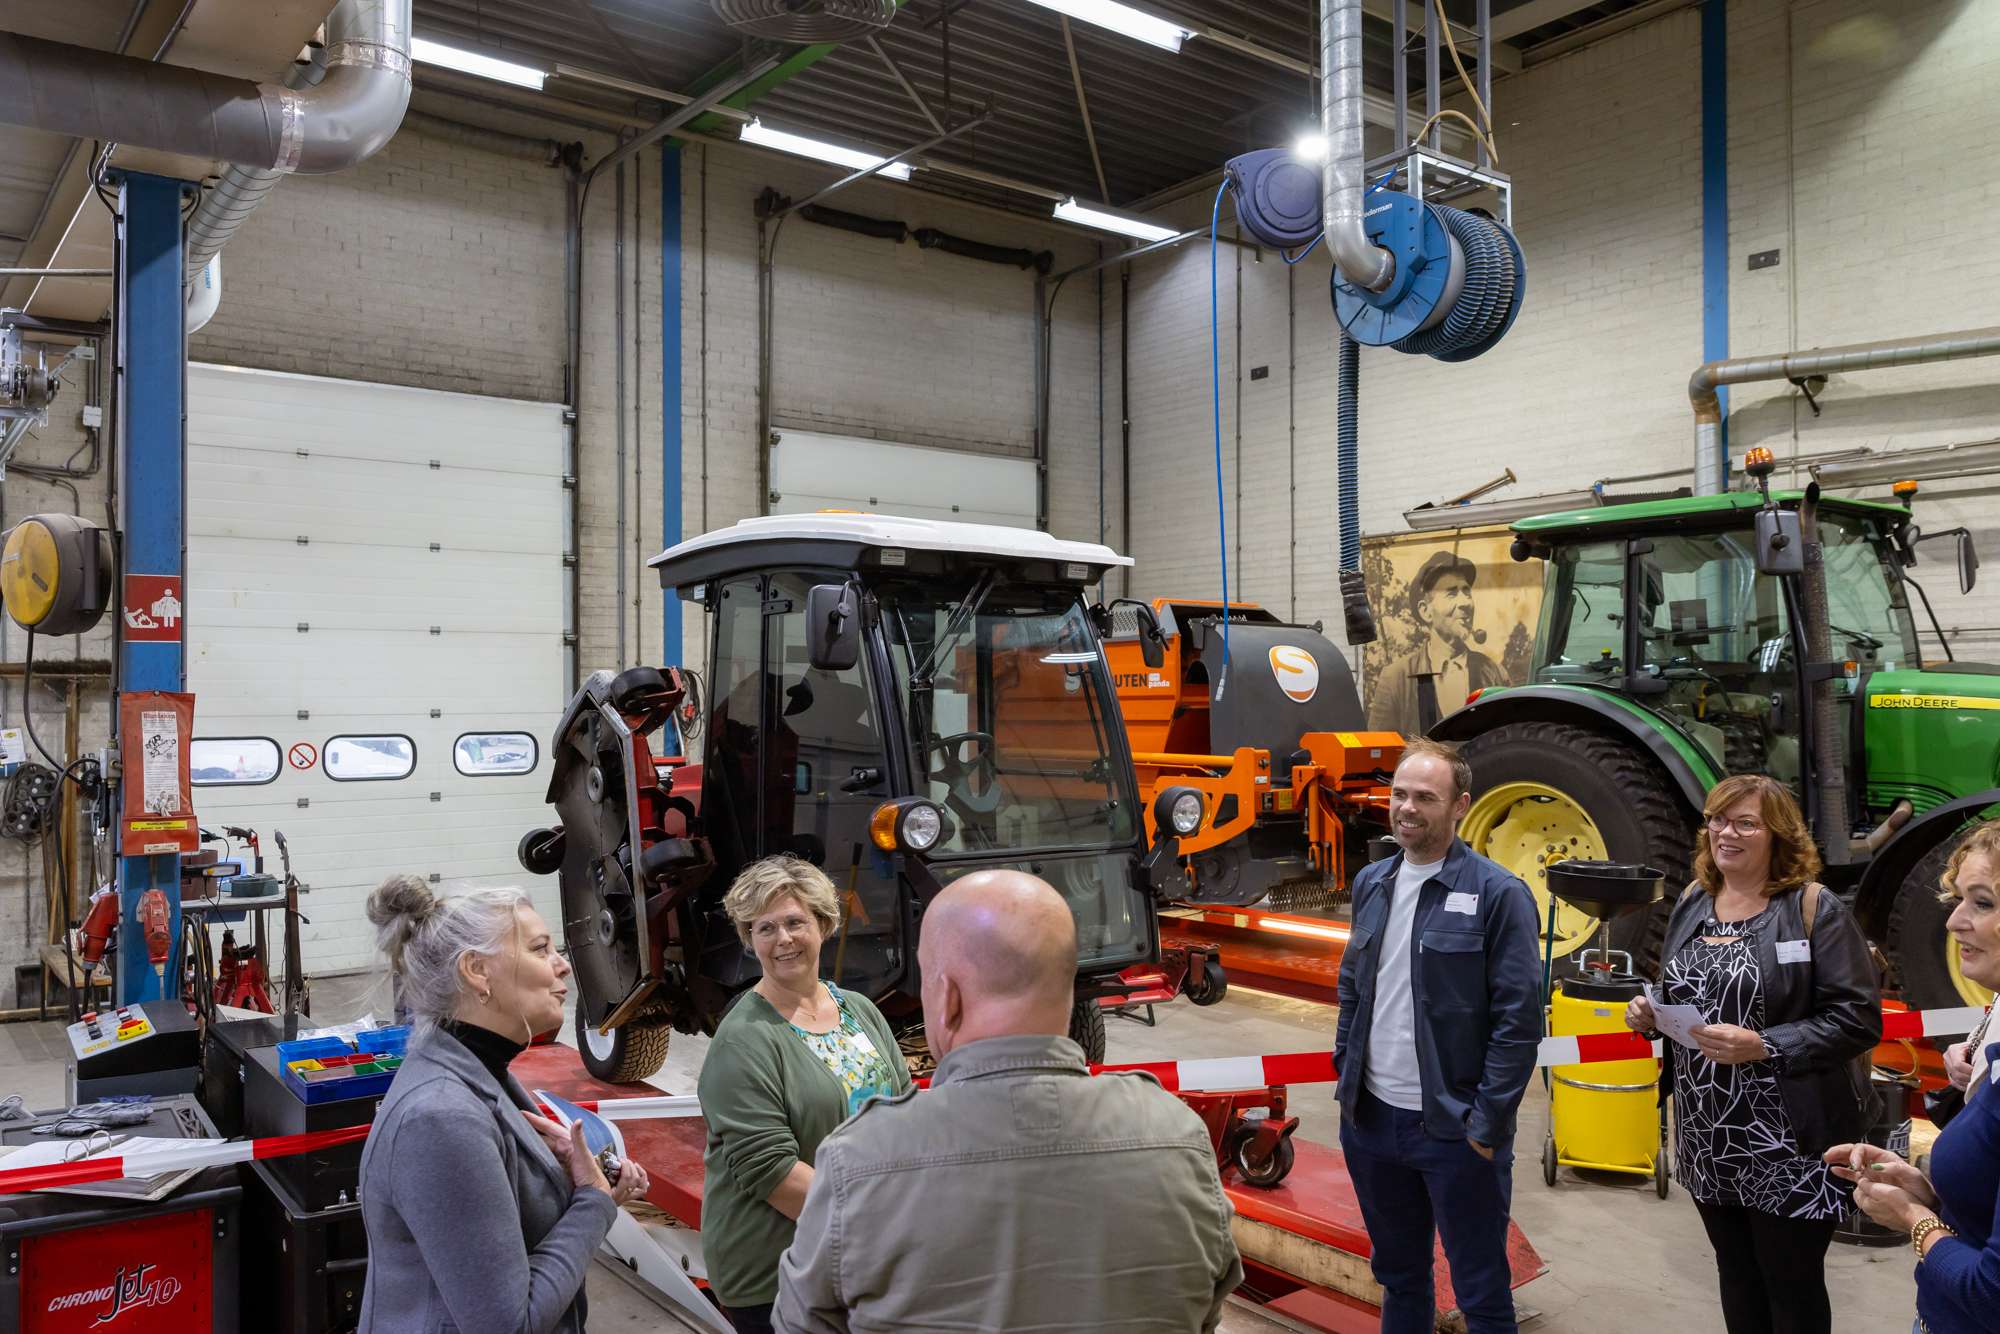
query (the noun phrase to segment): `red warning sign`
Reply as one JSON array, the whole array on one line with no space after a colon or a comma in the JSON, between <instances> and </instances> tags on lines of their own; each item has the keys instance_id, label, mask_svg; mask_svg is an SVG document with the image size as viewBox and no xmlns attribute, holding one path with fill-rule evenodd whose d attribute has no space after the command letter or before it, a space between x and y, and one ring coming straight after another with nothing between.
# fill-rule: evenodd
<instances>
[{"instance_id":1,"label":"red warning sign","mask_svg":"<svg viewBox=\"0 0 2000 1334\"><path fill-rule=\"evenodd\" d=\"M128 574L124 580L122 607L123 637L128 642L180 642L182 637L184 581L178 576Z\"/></svg>"},{"instance_id":2,"label":"red warning sign","mask_svg":"<svg viewBox=\"0 0 2000 1334\"><path fill-rule=\"evenodd\" d=\"M304 742L293 744L288 753L288 761L293 768L300 770L311 770L318 762L318 752L312 744Z\"/></svg>"}]
</instances>

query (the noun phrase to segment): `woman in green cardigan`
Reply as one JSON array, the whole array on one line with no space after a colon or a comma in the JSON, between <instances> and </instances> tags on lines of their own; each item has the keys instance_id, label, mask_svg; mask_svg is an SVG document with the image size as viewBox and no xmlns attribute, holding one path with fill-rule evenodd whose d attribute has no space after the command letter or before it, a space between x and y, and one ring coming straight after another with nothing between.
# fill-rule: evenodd
<instances>
[{"instance_id":1,"label":"woman in green cardigan","mask_svg":"<svg viewBox=\"0 0 2000 1334\"><path fill-rule=\"evenodd\" d=\"M907 1066L887 1024L869 1000L820 981L821 945L839 924L837 891L822 870L788 855L755 862L739 875L723 901L742 941L758 958L763 978L725 1014L705 1057L697 1088L707 1129L702 1230L711 1287L735 1329L745 1334L769 1332L781 1256L790 1243L813 1176L813 1157L821 1141L870 1097L898 1095L912 1086Z\"/></svg>"}]
</instances>

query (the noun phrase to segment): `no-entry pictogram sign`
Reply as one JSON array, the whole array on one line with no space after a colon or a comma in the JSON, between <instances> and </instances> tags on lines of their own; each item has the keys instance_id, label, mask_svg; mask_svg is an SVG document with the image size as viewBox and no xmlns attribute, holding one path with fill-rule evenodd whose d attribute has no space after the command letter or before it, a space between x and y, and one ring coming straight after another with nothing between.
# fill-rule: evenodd
<instances>
[{"instance_id":1,"label":"no-entry pictogram sign","mask_svg":"<svg viewBox=\"0 0 2000 1334\"><path fill-rule=\"evenodd\" d=\"M318 753L316 747L306 742L293 744L288 753L288 760L292 767L299 770L310 770L318 763Z\"/></svg>"}]
</instances>

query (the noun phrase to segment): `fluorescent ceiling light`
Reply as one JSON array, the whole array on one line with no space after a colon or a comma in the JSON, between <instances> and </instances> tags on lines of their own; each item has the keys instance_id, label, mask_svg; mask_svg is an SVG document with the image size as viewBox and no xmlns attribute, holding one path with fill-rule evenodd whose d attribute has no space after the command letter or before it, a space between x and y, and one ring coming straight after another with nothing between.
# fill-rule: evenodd
<instances>
[{"instance_id":1,"label":"fluorescent ceiling light","mask_svg":"<svg viewBox=\"0 0 2000 1334\"><path fill-rule=\"evenodd\" d=\"M1036 4L1075 19L1097 25L1172 52L1178 52L1185 41L1195 33L1176 24L1112 0L1031 0Z\"/></svg>"},{"instance_id":2,"label":"fluorescent ceiling light","mask_svg":"<svg viewBox=\"0 0 2000 1334\"><path fill-rule=\"evenodd\" d=\"M886 161L883 157L767 127L754 118L741 128L740 138L745 141L789 153L859 170L875 167ZM908 163L899 162L880 168L879 176L904 181L910 180L911 168Z\"/></svg>"},{"instance_id":3,"label":"fluorescent ceiling light","mask_svg":"<svg viewBox=\"0 0 2000 1334\"><path fill-rule=\"evenodd\" d=\"M1173 229L1082 204L1072 197L1055 207L1053 216L1058 219L1090 227L1114 232L1149 242L1163 240L1179 234Z\"/></svg>"},{"instance_id":4,"label":"fluorescent ceiling light","mask_svg":"<svg viewBox=\"0 0 2000 1334\"><path fill-rule=\"evenodd\" d=\"M542 69L498 59L476 52L448 46L426 38L413 37L409 54L417 61L436 65L480 77L537 90L543 90L546 74Z\"/></svg>"},{"instance_id":5,"label":"fluorescent ceiling light","mask_svg":"<svg viewBox=\"0 0 2000 1334\"><path fill-rule=\"evenodd\" d=\"M1323 134L1311 133L1300 136L1295 142L1293 148L1294 155L1304 160L1323 161L1327 152L1327 140Z\"/></svg>"}]
</instances>

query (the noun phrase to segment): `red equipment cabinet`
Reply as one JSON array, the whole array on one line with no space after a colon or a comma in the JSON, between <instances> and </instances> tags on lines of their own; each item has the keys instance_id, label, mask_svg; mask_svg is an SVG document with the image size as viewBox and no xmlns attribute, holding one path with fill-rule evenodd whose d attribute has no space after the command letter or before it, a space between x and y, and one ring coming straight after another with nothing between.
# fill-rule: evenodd
<instances>
[{"instance_id":1,"label":"red equipment cabinet","mask_svg":"<svg viewBox=\"0 0 2000 1334\"><path fill-rule=\"evenodd\" d=\"M223 1166L196 1173L160 1202L52 1191L0 1196L0 1330L39 1334L238 1334L242 1192L235 1168ZM190 1096L154 1099L151 1121L128 1132L156 1139L215 1133ZM0 1123L0 1143L33 1143L31 1122ZM116 1191L121 1183L106 1182L101 1188Z\"/></svg>"},{"instance_id":2,"label":"red equipment cabinet","mask_svg":"<svg viewBox=\"0 0 2000 1334\"><path fill-rule=\"evenodd\" d=\"M158 1204L133 1205L46 1193L0 1197L0 1326L46 1334L238 1334L239 1215L242 1195L232 1168L210 1169Z\"/></svg>"}]
</instances>

